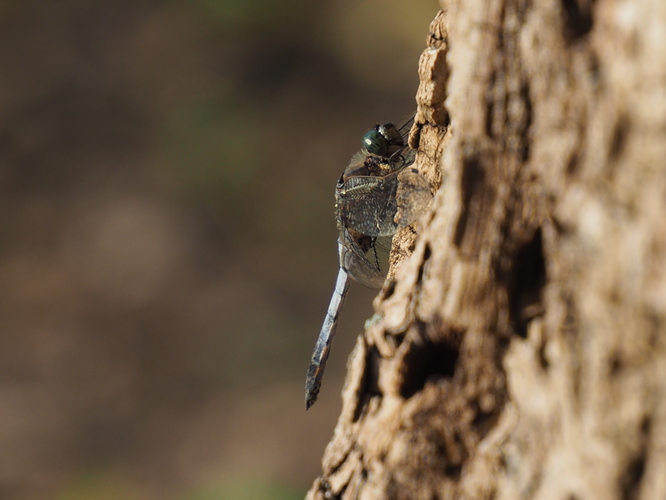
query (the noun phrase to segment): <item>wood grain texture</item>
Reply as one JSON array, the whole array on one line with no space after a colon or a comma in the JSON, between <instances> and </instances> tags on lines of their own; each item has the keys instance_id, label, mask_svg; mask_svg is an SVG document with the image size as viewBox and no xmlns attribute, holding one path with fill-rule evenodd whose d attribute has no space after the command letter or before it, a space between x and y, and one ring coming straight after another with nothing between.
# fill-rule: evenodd
<instances>
[{"instance_id":1,"label":"wood grain texture","mask_svg":"<svg viewBox=\"0 0 666 500\"><path fill-rule=\"evenodd\" d=\"M420 149L416 165L438 189L429 211L418 223L396 235L391 277L374 303L379 319L369 324L351 357L340 418L308 498L376 499L491 498L588 499L666 498L666 216L666 5L658 2L497 1L447 1L433 22L419 68L418 108L410 143Z\"/></svg>"}]
</instances>

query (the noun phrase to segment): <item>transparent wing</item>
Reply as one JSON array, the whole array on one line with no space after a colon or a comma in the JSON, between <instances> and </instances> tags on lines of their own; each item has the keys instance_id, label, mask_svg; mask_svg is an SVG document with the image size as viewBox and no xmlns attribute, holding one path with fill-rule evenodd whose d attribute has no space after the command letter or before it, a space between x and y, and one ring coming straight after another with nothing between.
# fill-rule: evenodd
<instances>
[{"instance_id":1,"label":"transparent wing","mask_svg":"<svg viewBox=\"0 0 666 500\"><path fill-rule=\"evenodd\" d=\"M411 223L423 212L432 197L428 181L414 169L406 168L383 177L369 176L355 176L348 179L336 190L336 199L337 217L341 225L369 236L388 236L394 234L398 229Z\"/></svg>"},{"instance_id":2,"label":"transparent wing","mask_svg":"<svg viewBox=\"0 0 666 500\"><path fill-rule=\"evenodd\" d=\"M408 225L415 221L425 210L432 199L432 194L430 189L430 185L426 178L417 172L416 169L410 168L398 172L398 186L396 194L396 201L397 209L394 220L398 227L403 227Z\"/></svg>"},{"instance_id":3,"label":"transparent wing","mask_svg":"<svg viewBox=\"0 0 666 500\"><path fill-rule=\"evenodd\" d=\"M343 226L352 229L369 236L387 236L395 233L398 226L393 220L397 210L397 204L396 197L398 185L398 172L383 177L369 176L359 176L351 177L336 190L336 205L338 212L337 216Z\"/></svg>"},{"instance_id":4,"label":"transparent wing","mask_svg":"<svg viewBox=\"0 0 666 500\"><path fill-rule=\"evenodd\" d=\"M344 269L354 280L370 288L381 288L385 278L384 274L376 263L371 262L366 256L366 250L361 245L358 240L351 235L347 229L342 228L339 239L340 243L339 250L340 267ZM374 251L373 247L368 249Z\"/></svg>"}]
</instances>

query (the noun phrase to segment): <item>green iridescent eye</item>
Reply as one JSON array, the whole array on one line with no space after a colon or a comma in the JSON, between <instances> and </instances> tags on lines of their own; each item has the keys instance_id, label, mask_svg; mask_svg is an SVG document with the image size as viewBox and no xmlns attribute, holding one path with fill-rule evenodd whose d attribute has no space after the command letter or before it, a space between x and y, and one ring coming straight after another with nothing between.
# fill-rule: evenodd
<instances>
[{"instance_id":1,"label":"green iridescent eye","mask_svg":"<svg viewBox=\"0 0 666 500\"><path fill-rule=\"evenodd\" d=\"M374 154L380 156L387 156L389 144L385 137L381 135L378 131L373 129L364 134L363 139L363 146L369 153Z\"/></svg>"}]
</instances>

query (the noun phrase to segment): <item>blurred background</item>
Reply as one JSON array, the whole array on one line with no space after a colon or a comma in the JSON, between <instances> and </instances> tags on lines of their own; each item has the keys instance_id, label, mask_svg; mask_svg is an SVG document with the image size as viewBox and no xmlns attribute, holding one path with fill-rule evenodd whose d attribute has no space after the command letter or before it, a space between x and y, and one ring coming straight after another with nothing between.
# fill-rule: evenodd
<instances>
[{"instance_id":1,"label":"blurred background","mask_svg":"<svg viewBox=\"0 0 666 500\"><path fill-rule=\"evenodd\" d=\"M337 419L346 360L366 318L371 317L374 291L352 285L318 402L307 414L304 409L304 381L309 358L333 288L337 267L333 206L335 183L368 128L383 120L401 121L414 111L418 60L438 6L436 0L188 0L107 0L0 0L0 500L52 499L301 499L320 470L320 458Z\"/></svg>"}]
</instances>

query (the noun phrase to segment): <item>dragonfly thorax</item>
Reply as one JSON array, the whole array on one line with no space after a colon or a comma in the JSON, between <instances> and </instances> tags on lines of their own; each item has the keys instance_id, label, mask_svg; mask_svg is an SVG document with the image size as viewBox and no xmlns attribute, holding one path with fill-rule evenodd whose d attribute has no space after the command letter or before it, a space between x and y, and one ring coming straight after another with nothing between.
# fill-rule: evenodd
<instances>
[{"instance_id":1,"label":"dragonfly thorax","mask_svg":"<svg viewBox=\"0 0 666 500\"><path fill-rule=\"evenodd\" d=\"M338 183L338 187L342 186L349 178L356 177L383 177L391 173L392 167L387 158L363 152L359 152L353 156L348 166L343 173Z\"/></svg>"}]
</instances>

